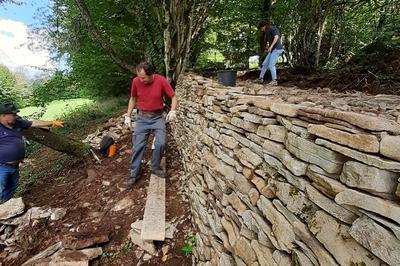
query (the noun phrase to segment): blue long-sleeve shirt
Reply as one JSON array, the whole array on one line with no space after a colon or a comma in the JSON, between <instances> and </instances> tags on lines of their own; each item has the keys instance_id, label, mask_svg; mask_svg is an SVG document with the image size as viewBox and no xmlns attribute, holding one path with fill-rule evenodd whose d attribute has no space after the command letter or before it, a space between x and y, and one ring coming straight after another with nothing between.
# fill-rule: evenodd
<instances>
[{"instance_id":1,"label":"blue long-sleeve shirt","mask_svg":"<svg viewBox=\"0 0 400 266\"><path fill-rule=\"evenodd\" d=\"M22 130L27 129L33 125L31 121L21 119L17 119L15 123L12 128L5 127L4 125L0 123L0 163L14 162L23 160L25 156L25 147L24 142L22 136Z\"/></svg>"}]
</instances>

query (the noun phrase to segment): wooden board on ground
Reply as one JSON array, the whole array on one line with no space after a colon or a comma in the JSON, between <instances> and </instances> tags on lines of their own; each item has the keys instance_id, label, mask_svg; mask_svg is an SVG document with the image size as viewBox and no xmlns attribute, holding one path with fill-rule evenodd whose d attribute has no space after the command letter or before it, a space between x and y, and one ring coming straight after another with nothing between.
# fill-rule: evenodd
<instances>
[{"instance_id":1,"label":"wooden board on ground","mask_svg":"<svg viewBox=\"0 0 400 266\"><path fill-rule=\"evenodd\" d=\"M151 174L147 195L147 199L145 207L143 222L142 224L141 237L144 240L165 241L165 211L166 207L165 202L165 179ZM162 169L165 171L165 157L163 157L161 164Z\"/></svg>"}]
</instances>

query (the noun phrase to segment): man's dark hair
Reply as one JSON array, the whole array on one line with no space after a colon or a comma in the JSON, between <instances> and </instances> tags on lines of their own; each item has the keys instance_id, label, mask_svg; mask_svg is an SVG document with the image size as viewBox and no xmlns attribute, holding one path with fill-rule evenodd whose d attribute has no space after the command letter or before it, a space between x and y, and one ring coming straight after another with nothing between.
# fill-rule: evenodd
<instances>
[{"instance_id":1,"label":"man's dark hair","mask_svg":"<svg viewBox=\"0 0 400 266\"><path fill-rule=\"evenodd\" d=\"M260 22L258 25L258 29L260 29L265 26L269 25L273 25L272 24L271 22L263 21L264 22Z\"/></svg>"},{"instance_id":2,"label":"man's dark hair","mask_svg":"<svg viewBox=\"0 0 400 266\"><path fill-rule=\"evenodd\" d=\"M155 73L155 69L153 65L153 64L149 63L151 62L145 62L145 61L140 63L136 66L136 70L137 72L143 69L145 71L146 75L153 75Z\"/></svg>"}]
</instances>

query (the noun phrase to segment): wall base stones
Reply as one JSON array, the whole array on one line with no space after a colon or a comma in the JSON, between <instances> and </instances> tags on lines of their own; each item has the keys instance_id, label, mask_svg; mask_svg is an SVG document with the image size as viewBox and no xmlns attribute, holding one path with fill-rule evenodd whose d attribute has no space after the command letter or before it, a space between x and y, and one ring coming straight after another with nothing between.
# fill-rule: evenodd
<instances>
[{"instance_id":1,"label":"wall base stones","mask_svg":"<svg viewBox=\"0 0 400 266\"><path fill-rule=\"evenodd\" d=\"M354 95L333 93L326 89L324 93L316 91L303 91L296 88L265 87L249 83L239 83L239 87L228 89L209 79L189 74L180 81L177 88L180 104L177 121L171 126L189 178L185 178L187 194L191 197L193 217L198 230L195 256L198 265L400 265L400 184L400 124L395 122L400 110L400 96L381 97L359 94L355 102ZM384 111L379 108L383 104L387 107Z\"/></svg>"}]
</instances>

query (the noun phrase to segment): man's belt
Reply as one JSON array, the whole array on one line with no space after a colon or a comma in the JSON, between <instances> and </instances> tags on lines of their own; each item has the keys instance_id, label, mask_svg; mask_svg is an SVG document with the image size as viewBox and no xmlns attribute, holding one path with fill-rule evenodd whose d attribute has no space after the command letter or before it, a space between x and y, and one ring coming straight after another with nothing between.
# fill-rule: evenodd
<instances>
[{"instance_id":1,"label":"man's belt","mask_svg":"<svg viewBox=\"0 0 400 266\"><path fill-rule=\"evenodd\" d=\"M146 118L152 118L157 116L162 115L163 111L163 110L147 111L140 111L139 109L139 115Z\"/></svg>"}]
</instances>

